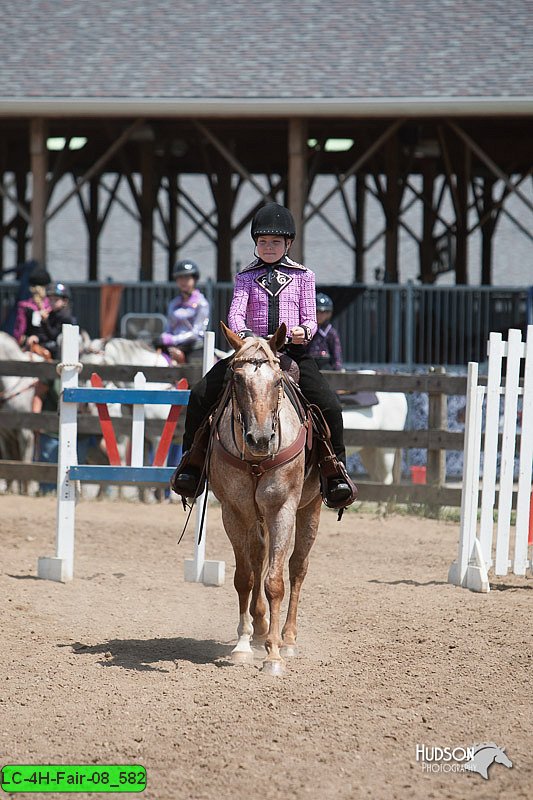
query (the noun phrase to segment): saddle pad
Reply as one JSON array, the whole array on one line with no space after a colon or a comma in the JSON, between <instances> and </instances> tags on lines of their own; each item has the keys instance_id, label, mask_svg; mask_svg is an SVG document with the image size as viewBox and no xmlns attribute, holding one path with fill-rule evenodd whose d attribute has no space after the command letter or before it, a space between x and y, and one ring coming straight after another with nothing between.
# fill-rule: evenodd
<instances>
[{"instance_id":1,"label":"saddle pad","mask_svg":"<svg viewBox=\"0 0 533 800\"><path fill-rule=\"evenodd\" d=\"M341 390L336 393L342 406L347 409L350 408L367 408L375 405L379 403L379 401L375 392L368 391L364 391L352 393L346 393Z\"/></svg>"}]
</instances>

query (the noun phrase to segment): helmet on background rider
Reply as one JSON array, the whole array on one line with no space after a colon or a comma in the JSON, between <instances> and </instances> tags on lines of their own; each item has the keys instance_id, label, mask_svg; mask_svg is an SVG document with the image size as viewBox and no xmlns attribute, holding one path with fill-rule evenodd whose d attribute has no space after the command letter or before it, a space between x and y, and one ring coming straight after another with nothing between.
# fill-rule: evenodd
<instances>
[{"instance_id":1,"label":"helmet on background rider","mask_svg":"<svg viewBox=\"0 0 533 800\"><path fill-rule=\"evenodd\" d=\"M295 223L290 210L274 202L270 202L258 210L254 216L251 225L251 235L255 242L258 236L263 235L281 235L291 240L294 240L296 233Z\"/></svg>"},{"instance_id":2,"label":"helmet on background rider","mask_svg":"<svg viewBox=\"0 0 533 800\"><path fill-rule=\"evenodd\" d=\"M317 312L332 312L334 307L332 299L325 293L319 292L316 296L316 308Z\"/></svg>"},{"instance_id":3,"label":"helmet on background rider","mask_svg":"<svg viewBox=\"0 0 533 800\"><path fill-rule=\"evenodd\" d=\"M72 294L70 288L62 282L55 282L50 285L47 289L47 295L50 297L61 297L70 300L72 299Z\"/></svg>"},{"instance_id":4,"label":"helmet on background rider","mask_svg":"<svg viewBox=\"0 0 533 800\"><path fill-rule=\"evenodd\" d=\"M200 272L198 266L194 261L186 259L178 261L174 267L172 275L174 279L184 275L194 277L197 282L200 276Z\"/></svg>"},{"instance_id":5,"label":"helmet on background rider","mask_svg":"<svg viewBox=\"0 0 533 800\"><path fill-rule=\"evenodd\" d=\"M38 267L32 271L29 277L29 287L37 286L46 287L51 281L51 277L49 273L43 268Z\"/></svg>"}]
</instances>

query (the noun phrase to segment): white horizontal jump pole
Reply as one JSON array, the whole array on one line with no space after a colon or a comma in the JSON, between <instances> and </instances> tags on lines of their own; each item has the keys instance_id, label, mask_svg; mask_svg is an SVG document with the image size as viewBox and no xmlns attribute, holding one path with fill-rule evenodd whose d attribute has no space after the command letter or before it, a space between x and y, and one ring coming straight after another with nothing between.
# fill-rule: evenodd
<instances>
[{"instance_id":1,"label":"white horizontal jump pole","mask_svg":"<svg viewBox=\"0 0 533 800\"><path fill-rule=\"evenodd\" d=\"M196 500L196 529L194 555L192 559L185 559L184 566L184 577L187 582L202 582L206 585L223 585L225 578L225 561L205 561L206 530L207 518L207 501L205 505L205 514L202 526L202 515L207 488ZM210 370L214 363L214 353L215 333L207 330L204 337L204 344L202 374L204 375Z\"/></svg>"}]
</instances>

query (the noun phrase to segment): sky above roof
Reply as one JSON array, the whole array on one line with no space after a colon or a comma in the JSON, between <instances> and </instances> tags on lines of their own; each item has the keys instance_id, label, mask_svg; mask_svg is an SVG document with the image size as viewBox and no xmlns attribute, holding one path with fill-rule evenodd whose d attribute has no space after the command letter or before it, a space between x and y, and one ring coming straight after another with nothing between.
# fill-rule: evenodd
<instances>
[{"instance_id":1,"label":"sky above roof","mask_svg":"<svg viewBox=\"0 0 533 800\"><path fill-rule=\"evenodd\" d=\"M145 0L25 0L3 0L0 48L0 97L21 100L35 98L151 99L244 100L307 98L312 100L390 98L514 98L533 97L533 3L529 0L397 0L341 0L329 5L321 0L272 0L260 4L242 0Z\"/></svg>"}]
</instances>

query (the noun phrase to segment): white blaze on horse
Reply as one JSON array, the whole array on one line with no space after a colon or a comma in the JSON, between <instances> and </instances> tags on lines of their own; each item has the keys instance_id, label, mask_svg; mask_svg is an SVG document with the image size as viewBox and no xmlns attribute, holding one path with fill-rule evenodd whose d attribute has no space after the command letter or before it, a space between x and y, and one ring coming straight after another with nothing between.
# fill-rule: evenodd
<instances>
[{"instance_id":1,"label":"white blaze on horse","mask_svg":"<svg viewBox=\"0 0 533 800\"><path fill-rule=\"evenodd\" d=\"M217 420L209 463L209 485L221 504L224 527L233 547L236 563L234 583L239 599L238 643L232 652L232 660L239 663L253 661L251 638L264 644L267 654L262 669L270 674L281 674L284 669L283 656L296 655L297 613L300 590L307 571L309 554L317 534L321 505L318 469L315 462L306 467L306 449L307 429L286 393L277 351L285 342L286 329L283 324L269 340L253 337L243 340L223 325L225 334L235 352L228 391L230 400ZM294 532L294 547L289 560L290 597L286 621L281 631L281 604L284 594L284 568ZM263 580L269 611L269 620L263 589Z\"/></svg>"}]
</instances>

